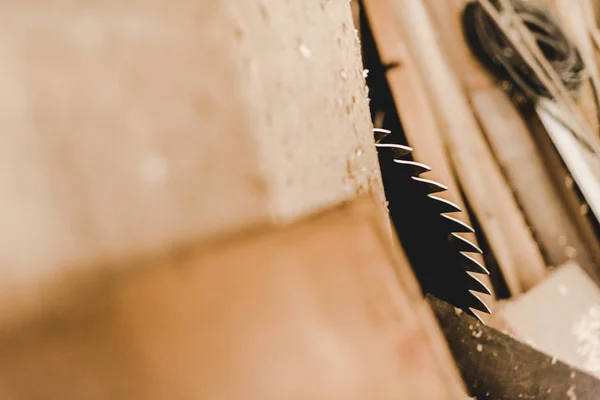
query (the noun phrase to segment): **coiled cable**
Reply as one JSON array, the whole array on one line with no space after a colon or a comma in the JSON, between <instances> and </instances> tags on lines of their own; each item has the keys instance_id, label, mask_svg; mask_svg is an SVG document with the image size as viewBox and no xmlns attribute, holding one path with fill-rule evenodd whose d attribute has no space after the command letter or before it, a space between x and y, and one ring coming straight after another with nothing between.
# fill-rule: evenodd
<instances>
[{"instance_id":1,"label":"coiled cable","mask_svg":"<svg viewBox=\"0 0 600 400\"><path fill-rule=\"evenodd\" d=\"M538 97L552 98L550 90L546 87L513 46L505 34L478 1L468 3L463 12L463 27L466 38L472 50L481 61L494 72L499 79L512 81L522 93L534 102ZM531 1L511 0L514 10L534 37L537 44L544 55L558 75L565 87L573 97L577 96L578 90L587 78L583 61L577 49L560 28L558 24L547 11L533 5ZM492 1L493 5L498 6L497 1Z\"/></svg>"}]
</instances>

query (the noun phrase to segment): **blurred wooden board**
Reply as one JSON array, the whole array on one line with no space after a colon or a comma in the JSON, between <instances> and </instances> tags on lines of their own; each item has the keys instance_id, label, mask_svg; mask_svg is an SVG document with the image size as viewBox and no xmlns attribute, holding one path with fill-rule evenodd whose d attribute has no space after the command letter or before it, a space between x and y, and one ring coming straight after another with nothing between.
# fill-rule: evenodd
<instances>
[{"instance_id":1,"label":"blurred wooden board","mask_svg":"<svg viewBox=\"0 0 600 400\"><path fill-rule=\"evenodd\" d=\"M498 88L477 91L473 95L473 104L491 145L511 185L544 255L549 265L558 266L573 260L600 281L600 272L597 265L592 258L583 237L569 213L565 212L566 206L549 174L553 171L548 168L525 122L502 90Z\"/></svg>"},{"instance_id":2,"label":"blurred wooden board","mask_svg":"<svg viewBox=\"0 0 600 400\"><path fill-rule=\"evenodd\" d=\"M220 399L276 400L287 399L420 399L441 400L464 399L461 381L429 307L421 295L404 256L390 238L378 205L370 199L365 199L285 229L276 229L202 247L178 256L149 261L144 269L120 274L89 288L76 302L19 329L0 331L0 398L21 400L50 399Z\"/></svg>"},{"instance_id":3,"label":"blurred wooden board","mask_svg":"<svg viewBox=\"0 0 600 400\"><path fill-rule=\"evenodd\" d=\"M568 215L575 225L585 244L585 249L591 256L595 264L589 269L584 263L582 266L594 281L600 285L600 246L594 224L593 204L597 208L599 200L594 169L594 162L568 129L561 124L546 107L539 105L531 112L526 114L527 123L544 160L545 165L561 198L564 205L564 213ZM575 186L575 181L579 182L582 187ZM590 202L584 205L583 200ZM586 193L584 199L582 189Z\"/></svg>"},{"instance_id":4,"label":"blurred wooden board","mask_svg":"<svg viewBox=\"0 0 600 400\"><path fill-rule=\"evenodd\" d=\"M552 266L558 266L570 260L574 260L592 274L598 275L597 266L587 250L587 245L575 223L565 211L565 204L550 175L549 169L528 126L506 93L501 90L497 81L472 54L464 37L461 23L462 13L467 1L446 0L439 2L427 0L428 8L435 22L447 55L468 96L472 107L496 159L509 183L547 263Z\"/></svg>"},{"instance_id":5,"label":"blurred wooden board","mask_svg":"<svg viewBox=\"0 0 600 400\"><path fill-rule=\"evenodd\" d=\"M597 266L589 253L585 242L575 223L565 211L565 205L549 174L548 167L539 150L527 125L507 95L500 88L495 79L472 54L463 36L461 22L462 9L468 1L445 1L435 4L428 0L430 13L435 17L440 35L456 72L470 97L471 103L491 147L518 201L548 264L554 266L561 265L570 260L574 260L592 274L598 275Z\"/></svg>"},{"instance_id":6,"label":"blurred wooden board","mask_svg":"<svg viewBox=\"0 0 600 400\"><path fill-rule=\"evenodd\" d=\"M0 20L0 80L4 94L0 100L0 221L0 325L25 318L59 296L70 296L68 280L97 279L110 265L121 267L151 251L173 252L195 243L263 225L286 223L371 191L379 196L380 204L384 203L359 51L349 3L308 0L284 2L184 0L173 3L165 0L112 2L59 0L52 3L10 0L3 5Z\"/></svg>"},{"instance_id":7,"label":"blurred wooden board","mask_svg":"<svg viewBox=\"0 0 600 400\"><path fill-rule=\"evenodd\" d=\"M436 23L439 36L455 72L461 81L496 159L512 189L547 263L553 266L561 265L570 260L574 260L591 274L600 277L597 266L588 251L586 243L576 224L565 211L565 204L550 175L551 171L542 156L526 123L506 93L501 90L496 80L472 54L464 37L462 25L462 12L468 1L445 0L440 2L427 0L430 12Z\"/></svg>"},{"instance_id":8,"label":"blurred wooden board","mask_svg":"<svg viewBox=\"0 0 600 400\"><path fill-rule=\"evenodd\" d=\"M456 360L470 395L475 396L479 399L496 400L540 399L549 400L596 400L600 395L600 381L594 377L541 352L498 331L482 324L477 320L463 313L457 313L453 307L430 296L429 300Z\"/></svg>"},{"instance_id":9,"label":"blurred wooden board","mask_svg":"<svg viewBox=\"0 0 600 400\"><path fill-rule=\"evenodd\" d=\"M598 91L600 89L600 82L597 53L592 42L587 23L585 13L586 12L580 0L537 0L549 8L561 25L561 27L577 47L586 66L586 70L588 74L596 83ZM600 134L598 117L598 109L594 95L594 88L589 80L583 83L581 90L580 97L577 102L587 121L591 126L596 134Z\"/></svg>"},{"instance_id":10,"label":"blurred wooden board","mask_svg":"<svg viewBox=\"0 0 600 400\"><path fill-rule=\"evenodd\" d=\"M578 368L600 376L600 345L597 341L600 337L600 290L581 268L573 263L559 267L551 276L524 295L507 303L502 309L502 317L519 338L533 345L539 350L556 357Z\"/></svg>"}]
</instances>

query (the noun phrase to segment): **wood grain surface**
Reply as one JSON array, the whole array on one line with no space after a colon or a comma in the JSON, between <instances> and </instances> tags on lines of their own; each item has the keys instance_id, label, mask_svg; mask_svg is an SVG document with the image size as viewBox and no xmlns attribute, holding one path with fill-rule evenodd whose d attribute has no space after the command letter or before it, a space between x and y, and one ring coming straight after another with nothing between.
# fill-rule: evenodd
<instances>
[{"instance_id":1,"label":"wood grain surface","mask_svg":"<svg viewBox=\"0 0 600 400\"><path fill-rule=\"evenodd\" d=\"M0 331L0 397L7 400L64 399L246 399L250 400L313 399L417 399L444 400L465 399L461 381L429 307L421 296L406 259L388 234L387 224L375 202L370 197L284 229L274 229L200 247L180 256L157 259L143 269L119 274L89 289L68 308L17 329Z\"/></svg>"},{"instance_id":2,"label":"wood grain surface","mask_svg":"<svg viewBox=\"0 0 600 400\"><path fill-rule=\"evenodd\" d=\"M242 1L124 1L116 2L61 0L51 3L31 0L4 2L0 7L0 81L4 94L0 100L0 217L3 229L0 236L0 325L25 318L59 297L71 296L69 280L94 279L113 264L125 269L131 260L159 250L167 253L198 242L263 225L286 223L371 191L384 202L373 138L358 43L348 2L298 0L286 2Z\"/></svg>"}]
</instances>

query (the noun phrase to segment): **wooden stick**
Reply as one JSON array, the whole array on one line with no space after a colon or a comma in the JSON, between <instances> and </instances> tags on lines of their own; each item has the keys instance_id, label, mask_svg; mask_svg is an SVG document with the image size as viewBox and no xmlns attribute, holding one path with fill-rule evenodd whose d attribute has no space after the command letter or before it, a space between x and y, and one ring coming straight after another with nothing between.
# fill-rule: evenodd
<instances>
[{"instance_id":1,"label":"wooden stick","mask_svg":"<svg viewBox=\"0 0 600 400\"><path fill-rule=\"evenodd\" d=\"M581 91L581 96L577 102L586 119L593 129L598 136L598 109L595 98L598 94L597 91L600 86L600 77L598 73L598 67L593 43L589 28L589 22L585 16L585 12L581 1L563 0L544 0L553 10L568 38L574 43L578 50L586 67L586 71L592 80L586 80L582 86Z\"/></svg>"}]
</instances>

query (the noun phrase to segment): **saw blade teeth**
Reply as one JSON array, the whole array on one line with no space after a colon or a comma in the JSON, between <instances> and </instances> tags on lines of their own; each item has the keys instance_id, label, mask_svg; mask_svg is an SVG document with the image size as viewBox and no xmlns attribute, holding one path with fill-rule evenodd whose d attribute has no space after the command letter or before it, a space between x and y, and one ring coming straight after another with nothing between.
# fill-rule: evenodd
<instances>
[{"instance_id":1,"label":"saw blade teeth","mask_svg":"<svg viewBox=\"0 0 600 400\"><path fill-rule=\"evenodd\" d=\"M423 173L431 171L430 167L424 164L408 160L394 159L394 162L401 165L408 167L412 172L413 174L417 176Z\"/></svg>"},{"instance_id":2,"label":"saw blade teeth","mask_svg":"<svg viewBox=\"0 0 600 400\"><path fill-rule=\"evenodd\" d=\"M489 295L491 295L491 292L489 288L482 282L477 278L468 272L464 272L468 275L469 278L467 280L469 284L469 290Z\"/></svg>"},{"instance_id":3,"label":"saw blade teeth","mask_svg":"<svg viewBox=\"0 0 600 400\"><path fill-rule=\"evenodd\" d=\"M391 131L386 129L380 128L373 128L373 130L375 141L376 143L380 141L391 133Z\"/></svg>"},{"instance_id":4,"label":"saw blade teeth","mask_svg":"<svg viewBox=\"0 0 600 400\"><path fill-rule=\"evenodd\" d=\"M481 317L475 312L473 310L469 309L469 313L468 314L477 319L481 324L485 325L485 323ZM491 315L491 312L490 313Z\"/></svg>"},{"instance_id":5,"label":"saw blade teeth","mask_svg":"<svg viewBox=\"0 0 600 400\"><path fill-rule=\"evenodd\" d=\"M469 304L469 308L477 310L483 312L487 314L491 314L491 310L489 308L476 294L471 291L468 292L471 294L471 298L472 302L473 303Z\"/></svg>"},{"instance_id":6,"label":"saw blade teeth","mask_svg":"<svg viewBox=\"0 0 600 400\"><path fill-rule=\"evenodd\" d=\"M488 275L491 273L479 262L472 257L462 252L460 252L463 258L462 266L466 271L483 274Z\"/></svg>"},{"instance_id":7,"label":"saw blade teeth","mask_svg":"<svg viewBox=\"0 0 600 400\"><path fill-rule=\"evenodd\" d=\"M436 196L430 194L428 197L433 200L437 202L438 206L440 209L440 214L445 213L457 212L461 212L462 210L461 208L452 202Z\"/></svg>"},{"instance_id":8,"label":"saw blade teeth","mask_svg":"<svg viewBox=\"0 0 600 400\"><path fill-rule=\"evenodd\" d=\"M388 129L373 129L376 140L375 145L382 165L386 194L395 208L390 208L391 217L395 224L402 219L403 224L398 224L400 238L409 250L414 247L410 257L423 291L442 298L481 320L477 312L492 313L486 305L476 294L492 295L490 289L471 273L489 274L488 270L480 262L464 253L483 253L478 246L459 235L465 233L474 233L474 229L468 224L447 214L464 211L458 205L434 194L447 191L448 187L433 180L420 177L420 175L433 170L430 166L416 161L411 157L405 157L414 150L409 146L392 143L392 140L381 140L391 133ZM430 238L438 251L429 252L418 254L417 245L423 238ZM420 216L426 226L412 229ZM414 207L414 216L408 216L401 214L411 207ZM443 269L436 275L435 268ZM407 185L402 188L395 185Z\"/></svg>"},{"instance_id":9,"label":"saw blade teeth","mask_svg":"<svg viewBox=\"0 0 600 400\"><path fill-rule=\"evenodd\" d=\"M451 232L474 233L474 229L467 224L457 219L445 214L440 214L446 224L446 229Z\"/></svg>"},{"instance_id":10,"label":"saw blade teeth","mask_svg":"<svg viewBox=\"0 0 600 400\"><path fill-rule=\"evenodd\" d=\"M413 150L411 147L403 145L396 144L380 143L376 143L376 147L379 149L391 149L394 155L394 158L400 158L412 152Z\"/></svg>"},{"instance_id":11,"label":"saw blade teeth","mask_svg":"<svg viewBox=\"0 0 600 400\"><path fill-rule=\"evenodd\" d=\"M412 176L411 179L420 183L424 184L427 188L427 194L429 194L441 192L448 190L448 187L437 182L432 180L421 178L416 176Z\"/></svg>"},{"instance_id":12,"label":"saw blade teeth","mask_svg":"<svg viewBox=\"0 0 600 400\"><path fill-rule=\"evenodd\" d=\"M450 241L457 249L460 252L477 253L482 254L482 250L477 246L468 240L462 237L455 233L450 233Z\"/></svg>"}]
</instances>

